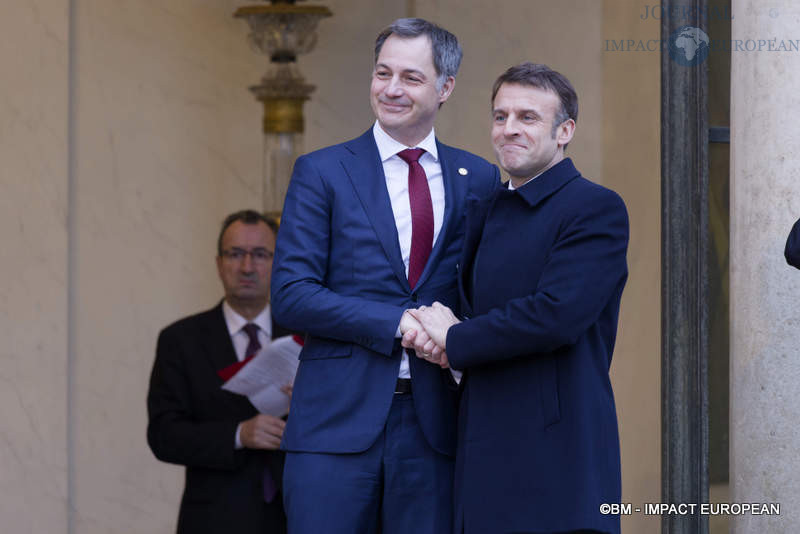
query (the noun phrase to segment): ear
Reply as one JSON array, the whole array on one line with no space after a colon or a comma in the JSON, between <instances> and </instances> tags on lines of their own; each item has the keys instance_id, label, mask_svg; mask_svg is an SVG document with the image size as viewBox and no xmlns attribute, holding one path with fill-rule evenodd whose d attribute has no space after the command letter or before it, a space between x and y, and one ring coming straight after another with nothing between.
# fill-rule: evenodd
<instances>
[{"instance_id":1,"label":"ear","mask_svg":"<svg viewBox=\"0 0 800 534\"><path fill-rule=\"evenodd\" d=\"M453 76L449 76L444 82L440 91L439 104L443 104L449 97L453 90L455 86L455 79Z\"/></svg>"},{"instance_id":2,"label":"ear","mask_svg":"<svg viewBox=\"0 0 800 534\"><path fill-rule=\"evenodd\" d=\"M222 279L223 261L223 259L221 255L217 255L215 259L216 259L216 264L218 272L220 279Z\"/></svg>"},{"instance_id":3,"label":"ear","mask_svg":"<svg viewBox=\"0 0 800 534\"><path fill-rule=\"evenodd\" d=\"M568 144L572 139L574 135L575 129L575 123L573 119L569 118L563 122L557 127L556 134L556 139L559 147L562 147Z\"/></svg>"}]
</instances>

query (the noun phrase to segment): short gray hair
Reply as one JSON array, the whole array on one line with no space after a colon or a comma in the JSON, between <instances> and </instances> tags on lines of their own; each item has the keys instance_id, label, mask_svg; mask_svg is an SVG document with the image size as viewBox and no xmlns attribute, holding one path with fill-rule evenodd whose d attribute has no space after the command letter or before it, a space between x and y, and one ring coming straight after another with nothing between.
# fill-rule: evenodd
<instances>
[{"instance_id":1,"label":"short gray hair","mask_svg":"<svg viewBox=\"0 0 800 534\"><path fill-rule=\"evenodd\" d=\"M435 24L420 18L404 18L396 20L378 35L375 42L375 63L377 63L380 52L384 43L389 36L394 34L402 38L412 38L424 35L428 37L431 45L434 67L438 77L436 86L440 89L448 77L457 75L462 57L462 50L455 36L451 33Z\"/></svg>"}]
</instances>

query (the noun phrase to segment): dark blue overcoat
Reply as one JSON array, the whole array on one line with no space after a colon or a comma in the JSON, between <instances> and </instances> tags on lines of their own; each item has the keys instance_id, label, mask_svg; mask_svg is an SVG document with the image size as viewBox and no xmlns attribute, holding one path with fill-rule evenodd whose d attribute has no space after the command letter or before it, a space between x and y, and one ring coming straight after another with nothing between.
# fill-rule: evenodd
<instances>
[{"instance_id":1,"label":"dark blue overcoat","mask_svg":"<svg viewBox=\"0 0 800 534\"><path fill-rule=\"evenodd\" d=\"M456 532L470 534L536 532L557 532L582 529L619 533L619 517L600 514L601 503L620 503L620 453L615 405L609 376L623 286L627 277L628 218L624 203L616 193L584 179L567 158L515 192L501 187L487 200L470 200L460 280L462 313L470 318L448 330L447 351L452 367L465 370L459 420L459 434L456 470Z\"/></svg>"}]
</instances>

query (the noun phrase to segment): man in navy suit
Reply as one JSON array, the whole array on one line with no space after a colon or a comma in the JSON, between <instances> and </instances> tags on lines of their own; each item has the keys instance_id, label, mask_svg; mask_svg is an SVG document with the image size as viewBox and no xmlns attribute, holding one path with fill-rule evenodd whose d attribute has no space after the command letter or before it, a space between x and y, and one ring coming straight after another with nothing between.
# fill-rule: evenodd
<instances>
[{"instance_id":1,"label":"man in navy suit","mask_svg":"<svg viewBox=\"0 0 800 534\"><path fill-rule=\"evenodd\" d=\"M498 161L511 178L507 188L498 188L494 195L469 207L460 281L462 322L448 308L438 303L414 313L432 340L422 343L410 330L403 343L448 361L453 368L463 370L456 476L455 532L471 534L496 533L619 532L619 517L601 514L601 503L620 503L620 462L616 413L609 373L616 333L621 294L627 277L628 220L625 205L616 193L584 179L563 152L574 134L578 99L568 79L545 66L527 63L510 68L494 84L492 140Z\"/></svg>"},{"instance_id":2,"label":"man in navy suit","mask_svg":"<svg viewBox=\"0 0 800 534\"><path fill-rule=\"evenodd\" d=\"M499 181L498 169L477 156L440 143L432 131L436 114L453 90L462 52L454 35L422 19L398 19L376 39L370 99L377 122L358 138L298 158L286 197L273 272L272 303L276 319L289 328L308 332L294 386L290 418L283 437L283 448L288 451L284 479L284 502L291 534L446 533L451 531L453 457L455 452L456 387L450 372L439 365L405 355L400 344L401 332L420 327L406 310L438 300L452 306L458 306L457 271L468 199L486 197Z\"/></svg>"}]
</instances>

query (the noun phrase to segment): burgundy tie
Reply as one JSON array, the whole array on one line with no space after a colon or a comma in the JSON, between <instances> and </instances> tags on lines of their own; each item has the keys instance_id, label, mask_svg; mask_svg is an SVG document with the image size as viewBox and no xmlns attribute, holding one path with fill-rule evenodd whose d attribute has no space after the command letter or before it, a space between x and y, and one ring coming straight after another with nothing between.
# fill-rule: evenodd
<instances>
[{"instance_id":1,"label":"burgundy tie","mask_svg":"<svg viewBox=\"0 0 800 534\"><path fill-rule=\"evenodd\" d=\"M418 148L414 149L405 149L397 154L409 165L408 184L412 223L412 231L408 277L410 288L414 288L424 269L431 252L433 243L434 217L431 197L426 175L424 170L418 161L425 150Z\"/></svg>"},{"instance_id":2,"label":"burgundy tie","mask_svg":"<svg viewBox=\"0 0 800 534\"><path fill-rule=\"evenodd\" d=\"M259 326L253 323L247 323L243 328L249 339L249 341L245 353L245 359L253 358L261 348L261 345L258 339Z\"/></svg>"},{"instance_id":3,"label":"burgundy tie","mask_svg":"<svg viewBox=\"0 0 800 534\"><path fill-rule=\"evenodd\" d=\"M244 359L218 371L217 374L225 381L229 380L257 354L261 347L257 334L259 327L252 323L248 323L242 329L247 335L249 339L248 346L246 347Z\"/></svg>"},{"instance_id":4,"label":"burgundy tie","mask_svg":"<svg viewBox=\"0 0 800 534\"><path fill-rule=\"evenodd\" d=\"M242 328L249 338L249 342L245 352L245 360L248 361L254 357L262 347L258 339L258 334L259 328L256 324L248 323ZM262 477L263 489L263 497L266 502L272 502L277 492L277 487L274 480L269 471L268 467L265 466Z\"/></svg>"}]
</instances>

